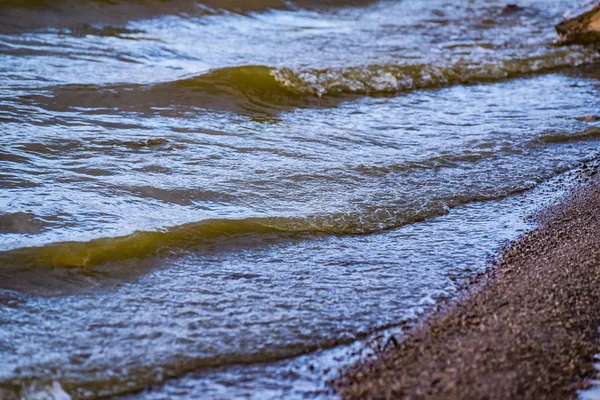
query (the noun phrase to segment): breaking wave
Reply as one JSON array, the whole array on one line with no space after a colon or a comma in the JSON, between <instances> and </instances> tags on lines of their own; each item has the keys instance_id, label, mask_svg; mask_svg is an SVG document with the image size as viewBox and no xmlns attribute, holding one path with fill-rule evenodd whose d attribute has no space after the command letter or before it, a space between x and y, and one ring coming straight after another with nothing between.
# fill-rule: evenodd
<instances>
[{"instance_id":1,"label":"breaking wave","mask_svg":"<svg viewBox=\"0 0 600 400\"><path fill-rule=\"evenodd\" d=\"M576 141L582 141L589 140L600 139L600 127L592 126L584 130L573 133L561 132L550 133L540 136L539 140L546 143L564 143Z\"/></svg>"},{"instance_id":2,"label":"breaking wave","mask_svg":"<svg viewBox=\"0 0 600 400\"><path fill-rule=\"evenodd\" d=\"M145 84L104 86L88 85L69 85L47 88L52 92L51 96L29 96L25 101L33 99L49 109L65 110L77 108L115 109L152 114L176 112L190 108L242 112L266 112L281 111L297 107L325 107L334 106L348 96L367 96L389 95L423 89L439 88L454 85L493 82L539 73L545 73L564 68L592 63L598 60L598 55L591 49L558 50L548 55L517 60L508 60L485 64L460 63L446 67L427 64L409 65L392 64L359 66L343 68L311 69L300 70L262 66L241 66L216 69L198 76L154 84Z\"/></svg>"},{"instance_id":3,"label":"breaking wave","mask_svg":"<svg viewBox=\"0 0 600 400\"><path fill-rule=\"evenodd\" d=\"M291 69L273 69L270 73L281 86L296 94L321 96L343 94L381 94L403 92L419 89L433 88L459 84L493 82L525 75L551 71L559 68L582 65L596 61L597 57L592 51L584 50L576 51L566 50L543 56L523 59L501 61L485 64L460 63L446 67L425 64L415 65L379 65L334 69L295 71Z\"/></svg>"},{"instance_id":4,"label":"breaking wave","mask_svg":"<svg viewBox=\"0 0 600 400\"><path fill-rule=\"evenodd\" d=\"M446 214L450 208L474 201L484 201L502 198L532 188L532 182L500 188L486 193L456 195L422 204L417 203L391 207L373 207L364 211L302 217L261 217L241 219L212 219L195 222L154 231L138 231L125 236L101 238L83 242L72 241L52 243L44 246L19 248L0 252L0 266L23 265L29 266L75 268L90 268L103 264L136 258L169 256L182 251L191 251L227 237L238 235L252 235L256 236L271 234L286 236L299 234L320 235L361 235L397 228L407 224Z\"/></svg>"}]
</instances>

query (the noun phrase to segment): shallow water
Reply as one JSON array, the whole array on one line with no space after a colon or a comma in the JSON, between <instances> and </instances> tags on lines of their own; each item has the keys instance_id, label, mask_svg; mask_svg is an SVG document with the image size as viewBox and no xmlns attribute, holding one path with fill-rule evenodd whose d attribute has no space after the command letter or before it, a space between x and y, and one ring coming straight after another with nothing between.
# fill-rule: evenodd
<instances>
[{"instance_id":1,"label":"shallow water","mask_svg":"<svg viewBox=\"0 0 600 400\"><path fill-rule=\"evenodd\" d=\"M590 387L587 389L579 391L578 396L578 400L596 400L600 399L600 380L596 379L590 379ZM596 375L600 375L597 373L600 372L600 363L597 362L593 364L597 371ZM595 361L600 360L600 355L595 355Z\"/></svg>"},{"instance_id":2,"label":"shallow water","mask_svg":"<svg viewBox=\"0 0 600 400\"><path fill-rule=\"evenodd\" d=\"M348 343L427 311L436 298L455 294L454 276L466 276L486 266L486 260L526 227L521 219L549 198L539 184L598 156L600 126L583 115L600 116L597 52L586 47L555 47L553 25L574 2L524 0L516 10L496 1L372 2L206 2L175 0L168 2L18 2L0 0L0 122L4 140L0 148L0 300L0 395L10 398L41 390L55 390L54 381L75 399L126 394L175 378L165 386L158 385L152 396L269 397L312 397L317 391L302 374L287 374L285 379L268 378L311 362L297 356Z\"/></svg>"},{"instance_id":3,"label":"shallow water","mask_svg":"<svg viewBox=\"0 0 600 400\"><path fill-rule=\"evenodd\" d=\"M327 238L327 243L331 243L352 260L352 267L340 274L332 291L339 297L339 287L349 283L348 277L355 275L378 276L378 303L363 307L362 302L366 288L357 288L354 296L347 296L339 301L337 307L357 324L368 321L365 325L378 327L377 332L363 340L356 340L329 348L277 361L255 362L249 365L226 365L216 368L200 369L158 386L150 386L140 393L122 397L128 399L159 400L173 398L191 399L203 397L216 398L280 399L285 398L333 399L336 395L326 382L337 377L340 370L353 361L377 351L376 345L384 346L392 334L399 339L403 336L403 320L411 327L411 320L430 312L440 297L456 296L456 282L466 282L475 274L484 270L497 251L499 244L506 244L533 226L530 216L542 206L553 204L562 199L577 180L577 175L567 172L539 185L535 189L497 201L471 203L458 207L448 214L422 223L408 225L400 229L381 233L353 243L352 251L339 244L340 239ZM389 243L393 243L396 259L377 264L373 262L391 251ZM360 251L373 252L367 257L355 257ZM319 264L329 266L326 261Z\"/></svg>"}]
</instances>

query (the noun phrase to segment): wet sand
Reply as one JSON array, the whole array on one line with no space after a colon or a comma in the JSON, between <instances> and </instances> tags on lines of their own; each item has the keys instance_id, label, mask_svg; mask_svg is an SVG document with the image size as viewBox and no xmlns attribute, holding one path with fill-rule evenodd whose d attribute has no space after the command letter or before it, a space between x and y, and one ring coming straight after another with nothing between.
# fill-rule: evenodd
<instances>
[{"instance_id":1,"label":"wet sand","mask_svg":"<svg viewBox=\"0 0 600 400\"><path fill-rule=\"evenodd\" d=\"M414 328L393 348L373 359L351 367L334 383L344 399L577 399L577 390L585 388L595 371L592 364L594 355L600 352L600 177L597 166L585 166L577 172L582 184L562 203L545 210L539 217L539 227L512 244L486 273L473 280L456 302L442 306L424 322Z\"/></svg>"}]
</instances>

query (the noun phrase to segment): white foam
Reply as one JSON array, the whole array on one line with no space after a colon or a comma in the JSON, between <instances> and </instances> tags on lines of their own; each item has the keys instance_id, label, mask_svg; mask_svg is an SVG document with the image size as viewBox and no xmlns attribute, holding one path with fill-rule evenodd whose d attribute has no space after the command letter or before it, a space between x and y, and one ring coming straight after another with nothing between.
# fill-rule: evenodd
<instances>
[{"instance_id":1,"label":"white foam","mask_svg":"<svg viewBox=\"0 0 600 400\"><path fill-rule=\"evenodd\" d=\"M65 392L59 382L54 381L51 383L45 384L43 383L35 382L23 387L20 398L23 400L72 400L69 394Z\"/></svg>"}]
</instances>

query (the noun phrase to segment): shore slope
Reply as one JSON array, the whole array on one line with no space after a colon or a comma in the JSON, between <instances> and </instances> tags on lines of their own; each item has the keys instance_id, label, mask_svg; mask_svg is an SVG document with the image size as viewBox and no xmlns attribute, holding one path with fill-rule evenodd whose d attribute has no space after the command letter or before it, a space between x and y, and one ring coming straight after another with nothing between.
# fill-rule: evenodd
<instances>
[{"instance_id":1,"label":"shore slope","mask_svg":"<svg viewBox=\"0 0 600 400\"><path fill-rule=\"evenodd\" d=\"M600 182L595 168L584 167L580 174L587 182L574 191L566 201L545 211L540 218L540 225L509 247L495 264L469 288L461 299L430 316L424 323L414 329L394 348L375 359L350 367L335 384L344 399L568 399L577 397L577 390L585 387L588 379L594 375L593 358L600 350Z\"/></svg>"}]
</instances>

